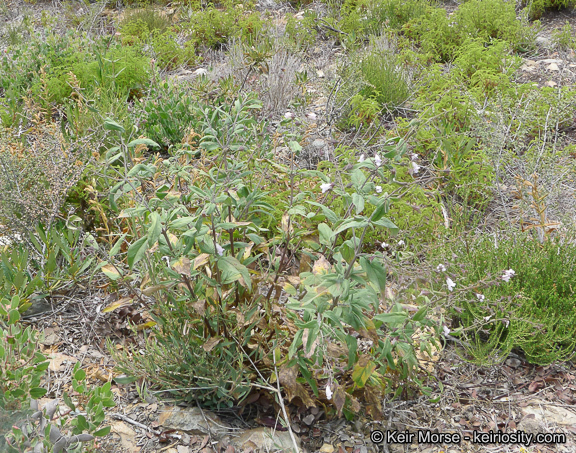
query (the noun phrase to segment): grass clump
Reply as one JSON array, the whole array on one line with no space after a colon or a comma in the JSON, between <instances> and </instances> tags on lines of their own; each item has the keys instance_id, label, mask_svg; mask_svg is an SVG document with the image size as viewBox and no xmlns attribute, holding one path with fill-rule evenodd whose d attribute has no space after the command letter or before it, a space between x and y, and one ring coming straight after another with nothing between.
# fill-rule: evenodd
<instances>
[{"instance_id":1,"label":"grass clump","mask_svg":"<svg viewBox=\"0 0 576 453\"><path fill-rule=\"evenodd\" d=\"M530 362L544 365L572 357L576 343L576 310L574 303L576 284L576 248L573 243L549 238L542 243L530 235L519 235L511 238L485 237L479 239L462 250L458 264L463 267L463 272L453 271L461 278L455 281L464 289L456 295L454 303L458 329L453 334L461 336L468 350L476 360L481 361L497 356L504 359L511 350L521 350Z\"/></svg>"}]
</instances>

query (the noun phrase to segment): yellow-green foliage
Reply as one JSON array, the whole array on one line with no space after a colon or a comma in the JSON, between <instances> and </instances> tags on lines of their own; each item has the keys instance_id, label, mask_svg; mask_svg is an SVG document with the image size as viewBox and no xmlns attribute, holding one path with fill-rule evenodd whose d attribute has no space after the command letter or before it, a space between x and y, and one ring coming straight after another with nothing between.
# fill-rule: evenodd
<instances>
[{"instance_id":1,"label":"yellow-green foliage","mask_svg":"<svg viewBox=\"0 0 576 453\"><path fill-rule=\"evenodd\" d=\"M202 10L195 12L187 23L180 26L182 32L188 34L194 43L199 46L201 45L211 48L217 48L224 44L234 37L239 37L246 39L257 36L263 29L264 24L258 12L244 14L244 8L237 6L233 8L231 6L224 10L213 8Z\"/></svg>"},{"instance_id":2,"label":"yellow-green foliage","mask_svg":"<svg viewBox=\"0 0 576 453\"><path fill-rule=\"evenodd\" d=\"M522 4L528 11L529 15L532 19L536 19L542 16L546 9L551 9L574 8L576 5L576 0L523 0Z\"/></svg>"}]
</instances>

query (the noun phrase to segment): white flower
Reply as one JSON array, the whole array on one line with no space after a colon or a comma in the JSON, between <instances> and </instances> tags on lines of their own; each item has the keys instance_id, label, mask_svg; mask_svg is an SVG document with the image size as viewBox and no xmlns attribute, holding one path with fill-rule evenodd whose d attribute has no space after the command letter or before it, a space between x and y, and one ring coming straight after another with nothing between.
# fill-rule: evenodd
<instances>
[{"instance_id":1,"label":"white flower","mask_svg":"<svg viewBox=\"0 0 576 453\"><path fill-rule=\"evenodd\" d=\"M449 336L449 335L451 331L445 324L443 327L443 332L444 336Z\"/></svg>"},{"instance_id":2,"label":"white flower","mask_svg":"<svg viewBox=\"0 0 576 453\"><path fill-rule=\"evenodd\" d=\"M358 160L359 163L360 161L360 163L365 161L365 154L361 154L361 155Z\"/></svg>"},{"instance_id":3,"label":"white flower","mask_svg":"<svg viewBox=\"0 0 576 453\"><path fill-rule=\"evenodd\" d=\"M216 243L216 251L218 254L218 255L222 256L224 252L224 251L223 247Z\"/></svg>"},{"instance_id":4,"label":"white flower","mask_svg":"<svg viewBox=\"0 0 576 453\"><path fill-rule=\"evenodd\" d=\"M382 164L382 160L378 154L376 154L374 160L374 161L376 165L376 166L380 167Z\"/></svg>"},{"instance_id":5,"label":"white flower","mask_svg":"<svg viewBox=\"0 0 576 453\"><path fill-rule=\"evenodd\" d=\"M406 243L402 240L398 241L397 245L400 246L404 246L405 244Z\"/></svg>"},{"instance_id":6,"label":"white flower","mask_svg":"<svg viewBox=\"0 0 576 453\"><path fill-rule=\"evenodd\" d=\"M331 389L330 385L327 385L325 390L326 396L328 400L331 400L333 393Z\"/></svg>"},{"instance_id":7,"label":"white flower","mask_svg":"<svg viewBox=\"0 0 576 453\"><path fill-rule=\"evenodd\" d=\"M507 282L515 275L515 271L511 269L504 271L502 278L505 282Z\"/></svg>"},{"instance_id":8,"label":"white flower","mask_svg":"<svg viewBox=\"0 0 576 453\"><path fill-rule=\"evenodd\" d=\"M382 193L382 187L380 186L376 186L375 189L376 193Z\"/></svg>"},{"instance_id":9,"label":"white flower","mask_svg":"<svg viewBox=\"0 0 576 453\"><path fill-rule=\"evenodd\" d=\"M381 246L383 249L387 249L389 246L389 244L385 242L383 242L382 241Z\"/></svg>"},{"instance_id":10,"label":"white flower","mask_svg":"<svg viewBox=\"0 0 576 453\"><path fill-rule=\"evenodd\" d=\"M416 153L412 153L411 155L411 159L412 161L417 160L418 156Z\"/></svg>"},{"instance_id":11,"label":"white flower","mask_svg":"<svg viewBox=\"0 0 576 453\"><path fill-rule=\"evenodd\" d=\"M488 322L492 317L491 315L483 318L484 320L484 321Z\"/></svg>"},{"instance_id":12,"label":"white flower","mask_svg":"<svg viewBox=\"0 0 576 453\"><path fill-rule=\"evenodd\" d=\"M451 279L451 278L448 277L446 280L446 283L449 291L453 291L453 290L456 285Z\"/></svg>"},{"instance_id":13,"label":"white flower","mask_svg":"<svg viewBox=\"0 0 576 453\"><path fill-rule=\"evenodd\" d=\"M322 193L324 193L332 189L334 185L333 183L329 182L327 183L321 184L320 186Z\"/></svg>"},{"instance_id":14,"label":"white flower","mask_svg":"<svg viewBox=\"0 0 576 453\"><path fill-rule=\"evenodd\" d=\"M483 301L485 300L485 296L482 294L477 293L476 296L477 297L479 301Z\"/></svg>"},{"instance_id":15,"label":"white flower","mask_svg":"<svg viewBox=\"0 0 576 453\"><path fill-rule=\"evenodd\" d=\"M436 269L439 272L444 272L446 271L446 267L442 264L439 264Z\"/></svg>"},{"instance_id":16,"label":"white flower","mask_svg":"<svg viewBox=\"0 0 576 453\"><path fill-rule=\"evenodd\" d=\"M295 113L290 112L286 112L284 115L285 118L288 119L293 119L295 115L293 114Z\"/></svg>"},{"instance_id":17,"label":"white flower","mask_svg":"<svg viewBox=\"0 0 576 453\"><path fill-rule=\"evenodd\" d=\"M311 112L306 114L306 117L311 120L315 120L317 119L317 115L315 113Z\"/></svg>"},{"instance_id":18,"label":"white flower","mask_svg":"<svg viewBox=\"0 0 576 453\"><path fill-rule=\"evenodd\" d=\"M417 174L419 171L421 167L415 162L411 162L412 168L412 172L413 174Z\"/></svg>"}]
</instances>

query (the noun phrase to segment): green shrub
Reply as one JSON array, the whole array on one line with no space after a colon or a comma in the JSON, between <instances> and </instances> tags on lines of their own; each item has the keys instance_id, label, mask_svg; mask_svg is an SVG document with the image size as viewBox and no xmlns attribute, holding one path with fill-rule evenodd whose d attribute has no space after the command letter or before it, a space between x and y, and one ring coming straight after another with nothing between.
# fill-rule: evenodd
<instances>
[{"instance_id":1,"label":"green shrub","mask_svg":"<svg viewBox=\"0 0 576 453\"><path fill-rule=\"evenodd\" d=\"M506 41L517 51L526 51L535 46L534 41L538 24L530 25L517 19L515 10L514 3L504 0L471 0L460 5L453 15L448 17L444 9L430 7L426 14L412 20L404 25L403 32L409 37L419 42L424 52L429 54L438 61L452 61L456 55L460 46L469 38L477 38L484 43L488 43L495 39Z\"/></svg>"},{"instance_id":2,"label":"green shrub","mask_svg":"<svg viewBox=\"0 0 576 453\"><path fill-rule=\"evenodd\" d=\"M528 12L531 19L536 19L540 18L547 9L555 9L572 8L576 6L576 1L572 0L522 0L522 4Z\"/></svg>"},{"instance_id":3,"label":"green shrub","mask_svg":"<svg viewBox=\"0 0 576 453\"><path fill-rule=\"evenodd\" d=\"M171 26L171 20L163 14L154 9L148 8L127 12L118 26L118 30L122 35L121 39L124 44L132 44L136 41L143 42L149 34L156 32L162 34Z\"/></svg>"},{"instance_id":4,"label":"green shrub","mask_svg":"<svg viewBox=\"0 0 576 453\"><path fill-rule=\"evenodd\" d=\"M483 101L485 97L494 94L495 90L505 93L510 86L512 77L522 64L522 58L510 55L508 42L493 39L489 45L485 45L480 37L466 41L458 50L454 62L459 79L466 84L470 91L476 94L479 102Z\"/></svg>"},{"instance_id":5,"label":"green shrub","mask_svg":"<svg viewBox=\"0 0 576 453\"><path fill-rule=\"evenodd\" d=\"M146 341L146 355L113 352L121 369L134 379L142 378L177 397L215 406L232 405L247 394L253 382L276 394L272 383L279 382L288 400L309 407L323 401L331 414L352 417L363 407L374 417L382 417L381 397L415 381L421 391L430 392L418 378L418 361L412 334L434 324L426 318L426 307L411 315L398 303L391 313L380 306L387 280L382 252L364 253L363 242L369 232L397 232L397 227L387 217L391 199L376 189L376 182L392 171L392 163L406 148L400 143L392 143L381 165L370 159L350 165L344 177L352 186L331 182L323 172L287 168L273 160L261 142L262 128L252 111L261 107L255 99L241 96L231 105L201 107L201 158L194 159L182 149L161 164L149 158L125 169L120 182L109 192L120 222L132 233L121 236L101 270L115 283L142 279L151 284L146 293L160 292L153 312L155 336ZM271 179L280 187L291 183L291 197L278 223L269 230L262 224L275 211L261 185ZM110 159L129 158L130 143L110 151ZM154 186L145 200L140 195L149 181L162 181L161 185ZM346 216L337 214L331 204L345 199ZM302 149L297 141L288 142L294 159ZM297 279L290 275L294 260L301 261ZM371 341L371 347L360 349L358 334ZM428 350L433 341L431 329L421 347ZM290 296L286 305L276 302L283 290ZM127 248L125 258L119 253L124 243ZM423 295L416 301L427 303Z\"/></svg>"},{"instance_id":6,"label":"green shrub","mask_svg":"<svg viewBox=\"0 0 576 453\"><path fill-rule=\"evenodd\" d=\"M193 96L182 87L166 83L152 89L148 100L139 103L135 116L139 118L139 124L142 134L159 144L165 154L168 150L181 144L186 136L200 129L199 121L195 114L193 108L198 104L193 100ZM198 138L192 136L190 145L197 145Z\"/></svg>"},{"instance_id":7,"label":"green shrub","mask_svg":"<svg viewBox=\"0 0 576 453\"><path fill-rule=\"evenodd\" d=\"M299 48L306 48L314 44L316 41L318 33L316 26L317 14L312 11L306 11L301 19L296 18L293 14L288 14L286 20L286 34L290 41L294 43Z\"/></svg>"},{"instance_id":8,"label":"green shrub","mask_svg":"<svg viewBox=\"0 0 576 453\"><path fill-rule=\"evenodd\" d=\"M552 40L555 47L560 50L564 50L564 51L576 48L576 39L573 34L573 30L568 20L565 24L561 29L552 31Z\"/></svg>"},{"instance_id":9,"label":"green shrub","mask_svg":"<svg viewBox=\"0 0 576 453\"><path fill-rule=\"evenodd\" d=\"M362 59L360 65L360 69L363 77L367 83L367 87L362 90L360 94L366 97L375 99L380 105L389 111L393 111L402 106L409 96L411 91L408 82L408 77L398 58L389 52L372 52Z\"/></svg>"},{"instance_id":10,"label":"green shrub","mask_svg":"<svg viewBox=\"0 0 576 453\"><path fill-rule=\"evenodd\" d=\"M239 37L246 40L257 35L263 31L264 24L258 12L243 14L243 8L229 8L222 10L211 7L206 9L194 12L192 16L188 22L179 27L185 33L189 35L195 46L204 46L208 48L219 48L233 37Z\"/></svg>"},{"instance_id":11,"label":"green shrub","mask_svg":"<svg viewBox=\"0 0 576 453\"><path fill-rule=\"evenodd\" d=\"M41 336L29 326L25 328L20 325L20 315L18 308L22 303L16 295L12 299L0 298L0 359L4 365L0 369L0 412L3 424L9 422L10 426L2 426L3 431L0 437L0 446L3 452L16 453L35 446L35 451L61 451L65 448L78 452L85 451L82 444L110 433L110 427L100 428L105 416L103 408L115 406L110 383L89 389L85 381L87 375L78 362L73 370L73 380L72 384L78 403L74 404L69 395L64 392L63 399L69 410L58 417L53 417L58 409L58 400L51 401L40 408L37 400L45 396L48 391L40 386L42 377L50 364L40 350ZM75 413L77 404L82 407L84 414Z\"/></svg>"},{"instance_id":12,"label":"green shrub","mask_svg":"<svg viewBox=\"0 0 576 453\"><path fill-rule=\"evenodd\" d=\"M531 363L548 364L557 360L568 360L573 355L576 344L576 310L574 306L576 283L576 249L573 245L560 240L547 240L541 243L529 235L510 238L481 238L460 251L455 265L447 270L459 276L454 280L462 290L454 295L457 308L454 313L461 327L452 334L460 334L468 350L478 360L484 360L496 351L500 360L504 360L509 352L514 349L522 350ZM514 271L511 278L505 277L505 272L510 269ZM465 271L459 272L461 266Z\"/></svg>"}]
</instances>

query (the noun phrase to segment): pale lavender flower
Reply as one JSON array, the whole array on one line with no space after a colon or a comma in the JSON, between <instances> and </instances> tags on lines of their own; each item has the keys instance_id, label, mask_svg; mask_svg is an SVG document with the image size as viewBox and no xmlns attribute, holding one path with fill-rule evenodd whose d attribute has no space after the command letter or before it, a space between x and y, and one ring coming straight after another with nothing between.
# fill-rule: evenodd
<instances>
[{"instance_id":1,"label":"pale lavender flower","mask_svg":"<svg viewBox=\"0 0 576 453\"><path fill-rule=\"evenodd\" d=\"M361 154L361 155L358 160L359 163L360 161L360 163L365 161L365 154Z\"/></svg>"},{"instance_id":2,"label":"pale lavender flower","mask_svg":"<svg viewBox=\"0 0 576 453\"><path fill-rule=\"evenodd\" d=\"M380 186L376 186L375 189L376 193L382 193L382 187Z\"/></svg>"},{"instance_id":3,"label":"pale lavender flower","mask_svg":"<svg viewBox=\"0 0 576 453\"><path fill-rule=\"evenodd\" d=\"M288 119L293 119L295 115L293 114L295 113L290 112L286 112L284 115L285 118Z\"/></svg>"},{"instance_id":4,"label":"pale lavender flower","mask_svg":"<svg viewBox=\"0 0 576 453\"><path fill-rule=\"evenodd\" d=\"M328 400L331 400L333 393L331 389L330 385L327 385L325 390L326 396Z\"/></svg>"},{"instance_id":5,"label":"pale lavender flower","mask_svg":"<svg viewBox=\"0 0 576 453\"><path fill-rule=\"evenodd\" d=\"M480 302L481 300L481 302L485 300L485 296L482 294L477 293L476 296L477 297Z\"/></svg>"},{"instance_id":6,"label":"pale lavender flower","mask_svg":"<svg viewBox=\"0 0 576 453\"><path fill-rule=\"evenodd\" d=\"M324 193L332 189L334 185L334 183L328 182L329 183L324 183L320 185L320 186L322 193Z\"/></svg>"},{"instance_id":7,"label":"pale lavender flower","mask_svg":"<svg viewBox=\"0 0 576 453\"><path fill-rule=\"evenodd\" d=\"M444 336L450 336L448 335L452 332L451 331L446 325L443 325L443 332Z\"/></svg>"},{"instance_id":8,"label":"pale lavender flower","mask_svg":"<svg viewBox=\"0 0 576 453\"><path fill-rule=\"evenodd\" d=\"M378 154L376 154L374 160L374 161L376 165L376 166L380 167L382 164L382 160Z\"/></svg>"},{"instance_id":9,"label":"pale lavender flower","mask_svg":"<svg viewBox=\"0 0 576 453\"><path fill-rule=\"evenodd\" d=\"M422 166L419 165L415 162L411 162L412 169L412 173L415 174L417 174Z\"/></svg>"},{"instance_id":10,"label":"pale lavender flower","mask_svg":"<svg viewBox=\"0 0 576 453\"><path fill-rule=\"evenodd\" d=\"M504 271L502 278L505 282L507 282L515 275L515 271L511 269Z\"/></svg>"},{"instance_id":11,"label":"pale lavender flower","mask_svg":"<svg viewBox=\"0 0 576 453\"><path fill-rule=\"evenodd\" d=\"M317 115L313 112L311 112L306 114L306 117L311 120L315 120L317 119Z\"/></svg>"},{"instance_id":12,"label":"pale lavender flower","mask_svg":"<svg viewBox=\"0 0 576 453\"><path fill-rule=\"evenodd\" d=\"M216 251L218 254L218 255L222 256L224 254L224 250L223 247L216 243Z\"/></svg>"},{"instance_id":13,"label":"pale lavender flower","mask_svg":"<svg viewBox=\"0 0 576 453\"><path fill-rule=\"evenodd\" d=\"M453 291L453 290L456 285L452 280L452 279L448 277L446 280L446 283L449 291Z\"/></svg>"},{"instance_id":14,"label":"pale lavender flower","mask_svg":"<svg viewBox=\"0 0 576 453\"><path fill-rule=\"evenodd\" d=\"M439 272L444 272L446 271L446 267L442 264L439 264L436 269Z\"/></svg>"}]
</instances>

